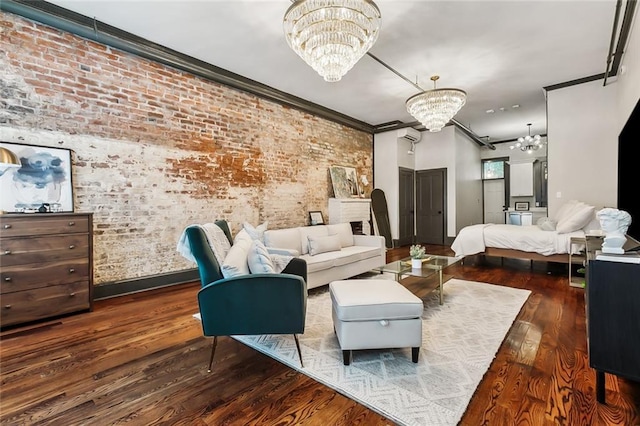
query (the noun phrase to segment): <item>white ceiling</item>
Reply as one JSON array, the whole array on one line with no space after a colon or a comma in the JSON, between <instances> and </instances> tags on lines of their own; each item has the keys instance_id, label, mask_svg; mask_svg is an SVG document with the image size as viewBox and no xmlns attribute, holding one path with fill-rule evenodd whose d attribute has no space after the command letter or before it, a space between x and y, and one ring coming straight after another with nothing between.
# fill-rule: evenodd
<instances>
[{"instance_id":1,"label":"white ceiling","mask_svg":"<svg viewBox=\"0 0 640 426\"><path fill-rule=\"evenodd\" d=\"M546 111L543 87L604 73L615 13L615 0L593 1L479 1L422 1L376 0L382 15L382 27L379 38L370 52L399 73L426 89L432 88L431 75L440 74L439 87L454 87L467 91L467 103L454 118L480 137L488 136L490 141L513 139L527 133L527 123L532 123L531 133L546 133ZM417 92L417 89L366 54L339 83L327 83L297 56L288 46L283 33L282 18L291 2L258 0L249 1L125 0L54 0L50 2L243 76L373 125L394 121L411 122L415 121L405 110L405 100ZM485 112L490 109L496 110L492 115Z\"/></svg>"}]
</instances>

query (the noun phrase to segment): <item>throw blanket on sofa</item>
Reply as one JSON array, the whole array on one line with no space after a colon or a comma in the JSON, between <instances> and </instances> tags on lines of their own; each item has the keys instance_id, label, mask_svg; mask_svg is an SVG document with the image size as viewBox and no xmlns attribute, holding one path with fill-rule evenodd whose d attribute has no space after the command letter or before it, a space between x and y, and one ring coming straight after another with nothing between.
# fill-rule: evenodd
<instances>
[{"instance_id":1,"label":"throw blanket on sofa","mask_svg":"<svg viewBox=\"0 0 640 426\"><path fill-rule=\"evenodd\" d=\"M219 234L220 228L213 223L207 223L202 225L198 224L190 225L199 227L204 231L210 246L219 263L222 264L226 253L218 253L215 246L215 235ZM193 256L185 230L183 231L178 241L176 249L183 257L196 264L196 260Z\"/></svg>"}]
</instances>

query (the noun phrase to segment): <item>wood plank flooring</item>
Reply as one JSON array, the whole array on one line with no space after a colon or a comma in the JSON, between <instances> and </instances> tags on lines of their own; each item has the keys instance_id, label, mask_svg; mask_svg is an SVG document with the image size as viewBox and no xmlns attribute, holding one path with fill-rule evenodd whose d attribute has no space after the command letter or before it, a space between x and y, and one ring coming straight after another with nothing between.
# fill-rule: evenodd
<instances>
[{"instance_id":1,"label":"wood plank flooring","mask_svg":"<svg viewBox=\"0 0 640 426\"><path fill-rule=\"evenodd\" d=\"M327 387L229 338L219 338L213 373L206 373L211 340L202 337L200 326L191 316L197 309L196 294L200 285L192 283L96 302L94 311L7 330L0 333L0 423L14 425L54 424L59 425L165 424L188 425L389 425L390 421ZM566 266L534 262L507 260L479 259L449 268L445 272L458 278L528 289L533 292L520 313L475 394L462 420L461 425L640 425L640 384L606 375L607 406L595 401L595 374L588 364L583 290L567 286ZM395 260L408 255L408 246L388 251L388 260ZM428 246L428 253L451 254L447 246Z\"/></svg>"}]
</instances>

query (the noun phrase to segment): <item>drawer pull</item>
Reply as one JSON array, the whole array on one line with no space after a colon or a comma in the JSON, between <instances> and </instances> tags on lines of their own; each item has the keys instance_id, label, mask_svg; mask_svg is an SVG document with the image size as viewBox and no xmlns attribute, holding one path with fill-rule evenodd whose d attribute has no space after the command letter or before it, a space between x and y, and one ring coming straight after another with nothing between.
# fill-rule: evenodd
<instances>
[{"instance_id":1,"label":"drawer pull","mask_svg":"<svg viewBox=\"0 0 640 426\"><path fill-rule=\"evenodd\" d=\"M10 277L5 277L4 281L7 282L11 282L12 280L12 278Z\"/></svg>"},{"instance_id":2,"label":"drawer pull","mask_svg":"<svg viewBox=\"0 0 640 426\"><path fill-rule=\"evenodd\" d=\"M6 309L10 309L11 307L10 303L9 305L5 305L4 308Z\"/></svg>"},{"instance_id":3,"label":"drawer pull","mask_svg":"<svg viewBox=\"0 0 640 426\"><path fill-rule=\"evenodd\" d=\"M75 292L71 293L70 292L69 297L74 297L75 296Z\"/></svg>"},{"instance_id":4,"label":"drawer pull","mask_svg":"<svg viewBox=\"0 0 640 426\"><path fill-rule=\"evenodd\" d=\"M10 224L5 224L4 227L4 229L9 229L13 226Z\"/></svg>"},{"instance_id":5,"label":"drawer pull","mask_svg":"<svg viewBox=\"0 0 640 426\"><path fill-rule=\"evenodd\" d=\"M75 222L74 221L70 221L69 224L69 226L74 226L75 224Z\"/></svg>"},{"instance_id":6,"label":"drawer pull","mask_svg":"<svg viewBox=\"0 0 640 426\"><path fill-rule=\"evenodd\" d=\"M74 273L75 271L75 269L74 268L70 268L69 271L69 273Z\"/></svg>"},{"instance_id":7,"label":"drawer pull","mask_svg":"<svg viewBox=\"0 0 640 426\"><path fill-rule=\"evenodd\" d=\"M11 250L5 250L4 254L6 255L10 255L11 254Z\"/></svg>"},{"instance_id":8,"label":"drawer pull","mask_svg":"<svg viewBox=\"0 0 640 426\"><path fill-rule=\"evenodd\" d=\"M75 248L75 244L74 246L73 244L69 246L69 249L74 249Z\"/></svg>"}]
</instances>

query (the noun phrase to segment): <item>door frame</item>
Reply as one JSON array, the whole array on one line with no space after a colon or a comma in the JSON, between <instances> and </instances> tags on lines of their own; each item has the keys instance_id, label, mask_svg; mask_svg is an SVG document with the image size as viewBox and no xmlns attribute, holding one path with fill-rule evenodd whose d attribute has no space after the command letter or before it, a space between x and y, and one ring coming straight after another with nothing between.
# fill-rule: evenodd
<instances>
[{"instance_id":1,"label":"door frame","mask_svg":"<svg viewBox=\"0 0 640 426\"><path fill-rule=\"evenodd\" d=\"M398 237L397 246L401 246L411 244L415 241L416 227L416 220L415 209L416 193L415 189L416 185L416 179L415 170L403 167L398 167L398 180L399 184L402 183L401 176L404 173L411 174L412 187L411 196L411 205L412 209L411 214L411 235L407 236L401 234L403 228L402 226L401 219L403 215L401 208L403 204L401 199L403 192L399 187L398 190Z\"/></svg>"},{"instance_id":2,"label":"door frame","mask_svg":"<svg viewBox=\"0 0 640 426\"><path fill-rule=\"evenodd\" d=\"M485 158L481 159L481 174L483 197L482 213L483 219L483 223L485 223L486 219L484 214L485 210L484 189L484 182L488 180L495 180L500 178L488 179L484 178L484 162L503 161L503 167L504 175L502 179L504 180L504 199L503 201L504 211L507 211L509 207L510 193L510 164L509 166L510 157L506 156L504 157Z\"/></svg>"},{"instance_id":3,"label":"door frame","mask_svg":"<svg viewBox=\"0 0 640 426\"><path fill-rule=\"evenodd\" d=\"M447 183L448 173L448 169L446 168L439 168L416 170L414 174L415 178L414 190L417 199L418 189L418 175L426 173L440 172L442 175L442 214L443 218L442 231L442 242L438 244L444 245L448 237L447 233L448 225L448 187ZM418 215L416 211L414 215L416 223L415 226L416 239L418 235L417 224L417 219ZM417 203L413 204L417 206Z\"/></svg>"}]
</instances>

